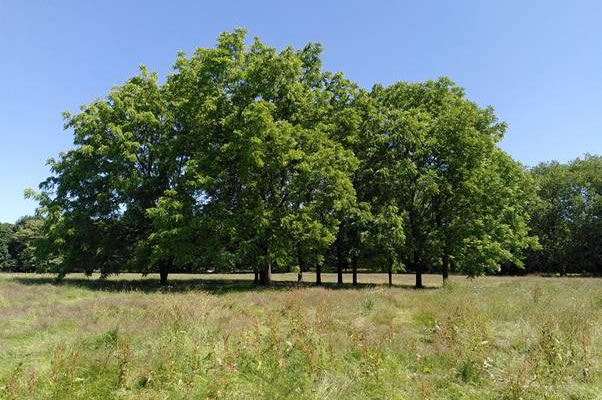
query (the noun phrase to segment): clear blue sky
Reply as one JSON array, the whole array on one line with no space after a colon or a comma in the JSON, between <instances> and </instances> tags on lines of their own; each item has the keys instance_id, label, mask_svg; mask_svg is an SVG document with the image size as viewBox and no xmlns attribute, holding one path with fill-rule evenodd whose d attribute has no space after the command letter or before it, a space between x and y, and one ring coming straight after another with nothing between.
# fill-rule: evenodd
<instances>
[{"instance_id":1,"label":"clear blue sky","mask_svg":"<svg viewBox=\"0 0 602 400\"><path fill-rule=\"evenodd\" d=\"M280 48L287 45L299 47L310 41L320 41L324 46L325 69L342 72L366 88L377 82L386 84L400 80L415 81L448 76L466 89L468 97L482 105L493 105L501 119L510 125L501 147L527 166L551 159L566 161L588 152L602 154L602 3L598 1L313 1L119 1L27 1L1 0L0 9L0 221L12 222L20 216L33 213L36 204L23 198L23 189L37 186L49 173L44 161L71 146L71 134L62 130L62 110L76 111L80 105L106 95L110 88L137 73L138 64L143 63L163 76L169 72L177 51L212 46L219 32L245 26L251 36L259 36L267 43Z\"/></svg>"}]
</instances>

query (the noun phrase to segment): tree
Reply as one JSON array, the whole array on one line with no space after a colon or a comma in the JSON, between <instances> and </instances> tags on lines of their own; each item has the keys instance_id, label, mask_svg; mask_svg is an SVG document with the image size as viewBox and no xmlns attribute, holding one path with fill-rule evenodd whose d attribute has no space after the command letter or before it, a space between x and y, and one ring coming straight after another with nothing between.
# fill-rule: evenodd
<instances>
[{"instance_id":1,"label":"tree","mask_svg":"<svg viewBox=\"0 0 602 400\"><path fill-rule=\"evenodd\" d=\"M355 157L332 139L330 96L324 88L326 75L320 71L320 46L311 44L298 52L289 47L279 52L257 40L250 46L244 45L245 31L221 34L215 49L198 49L190 59L181 53L166 83L159 86L156 76L142 68L140 74L112 90L107 99L93 102L76 115L66 114L66 127L73 130L75 148L50 162L53 175L41 184L41 205L46 217L47 244L40 246L46 258L60 259L59 263L46 263L59 276L82 268L87 274L97 269L104 275L124 270L159 271L163 284L174 264L209 262L219 270L249 264L258 271L262 284L269 284L272 268L290 266L301 256L304 261L320 266L326 249L334 239L342 211L355 198L349 176L356 163Z\"/></svg>"},{"instance_id":2,"label":"tree","mask_svg":"<svg viewBox=\"0 0 602 400\"><path fill-rule=\"evenodd\" d=\"M586 272L601 274L602 253L602 156L587 155L582 159L577 159L565 164L554 162L542 163L530 170L537 183L537 193L541 201L532 209L533 219L531 225L534 232L538 236L542 246L541 251L531 252L527 262L529 270L536 272L558 272L562 274Z\"/></svg>"},{"instance_id":3,"label":"tree","mask_svg":"<svg viewBox=\"0 0 602 400\"><path fill-rule=\"evenodd\" d=\"M183 160L172 153L172 142L177 141L179 133L174 125L163 89L158 83L156 74L149 74L143 66L140 75L113 89L106 100L98 100L85 107L76 115L65 113L65 127L74 131L74 148L66 153L61 153L58 160L49 160L53 175L41 184L41 204L47 218L46 245L41 246L45 260L60 257L60 263L47 264L51 271L63 276L68 272L79 270L90 273L97 268L103 275L133 269L149 272L158 265L162 273L162 284L166 278L165 270L169 268L170 259L151 257L152 250L149 238L152 231L152 222L147 211L154 207L165 191L173 189L177 183Z\"/></svg>"},{"instance_id":4,"label":"tree","mask_svg":"<svg viewBox=\"0 0 602 400\"><path fill-rule=\"evenodd\" d=\"M319 267L325 250L334 239L339 221L337 215L355 196L348 176L356 164L353 155L331 139L329 133L334 128L329 121L328 99L323 88L323 75L320 71L319 46L310 44L300 51L287 48L279 52L256 39L250 47L244 45L245 31L238 30L233 33L221 35L215 49L199 49L190 60L181 54L176 64L176 72L170 79L170 85L186 100L181 125L190 127L194 137L194 153L187 167L188 178L201 201L196 205L203 208L204 225L217 239L215 245L224 254L217 258L230 264L247 264L257 268L260 284L270 284L272 268L283 268L297 264L312 263Z\"/></svg>"},{"instance_id":5,"label":"tree","mask_svg":"<svg viewBox=\"0 0 602 400\"><path fill-rule=\"evenodd\" d=\"M26 216L21 218L14 224L12 238L9 244L8 249L13 262L13 270L20 272L32 272L36 270L38 266L36 254L36 242L42 238L42 227L44 222L40 217L34 216Z\"/></svg>"},{"instance_id":6,"label":"tree","mask_svg":"<svg viewBox=\"0 0 602 400\"><path fill-rule=\"evenodd\" d=\"M598 276L602 275L602 156L587 154L584 158L575 160L571 165L571 169L576 176L576 180L580 188L581 197L580 202L581 215L578 235L581 239L577 246L576 251L577 258L576 263L583 270L594 274Z\"/></svg>"},{"instance_id":7,"label":"tree","mask_svg":"<svg viewBox=\"0 0 602 400\"><path fill-rule=\"evenodd\" d=\"M499 272L501 265L510 264L521 267L527 251L539 248L539 242L529 229L530 211L537 201L534 184L524 167L515 161L500 149L495 148L482 166L482 170L474 174L465 187L466 197L461 208L456 208L453 216L447 219L448 223L441 231L444 245L442 254L444 279L452 260L457 270L471 276Z\"/></svg>"},{"instance_id":8,"label":"tree","mask_svg":"<svg viewBox=\"0 0 602 400\"><path fill-rule=\"evenodd\" d=\"M527 182L521 169L511 164L495 145L503 136L505 125L498 122L491 108L482 109L464 98L464 91L446 78L438 80L418 84L398 83L386 88L376 86L371 92L388 120L381 132L396 160L403 160L396 169L397 175L393 180L400 210L405 212L405 235L404 262L416 272L416 288L422 287L422 274L431 266L441 266L443 275L446 280L450 261L463 272L474 275L497 270L501 262L515 258L512 250L523 249L533 243L525 227L526 213L510 222L498 214L503 210L514 208L518 211L524 200L520 189L521 183ZM518 191L516 196L499 197L491 190L482 189L496 181L503 186L504 174L510 174L508 181L519 181L513 187Z\"/></svg>"},{"instance_id":9,"label":"tree","mask_svg":"<svg viewBox=\"0 0 602 400\"><path fill-rule=\"evenodd\" d=\"M354 96L345 106L338 121L337 139L351 149L361 162L352 177L357 199L351 208L347 209L342 221L335 246L338 283L342 284L342 271L350 262L352 271L352 285L357 286L358 263L362 262L366 267L381 269L386 266L391 286L393 268L401 269L401 253L405 239L403 215L403 210L399 209L397 201L399 193L400 176L406 172L406 159L394 150L391 145L392 138L386 111L365 91L353 92L353 85L339 79L336 88L338 93L345 93L345 86Z\"/></svg>"},{"instance_id":10,"label":"tree","mask_svg":"<svg viewBox=\"0 0 602 400\"><path fill-rule=\"evenodd\" d=\"M12 267L14 262L9 251L9 246L13 238L13 225L9 223L0 223L0 270L8 270Z\"/></svg>"}]
</instances>

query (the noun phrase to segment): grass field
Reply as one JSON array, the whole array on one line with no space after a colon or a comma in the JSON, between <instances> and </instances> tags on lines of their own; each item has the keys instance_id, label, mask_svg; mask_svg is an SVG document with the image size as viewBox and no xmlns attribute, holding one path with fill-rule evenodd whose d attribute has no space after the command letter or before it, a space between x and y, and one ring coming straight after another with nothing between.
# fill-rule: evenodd
<instances>
[{"instance_id":1,"label":"grass field","mask_svg":"<svg viewBox=\"0 0 602 400\"><path fill-rule=\"evenodd\" d=\"M396 274L393 288L385 287L386 275L360 275L361 288L311 287L295 288L293 274L276 274L272 289L255 289L248 275L174 275L168 288L159 288L156 278L127 274L105 280L74 275L57 285L50 276L0 274L0 399L207 399L602 399L602 280L591 278L490 277L473 280L453 276L448 287L439 289L439 276L425 276L426 290L412 290L413 276ZM333 282L336 276L324 273L324 281Z\"/></svg>"}]
</instances>

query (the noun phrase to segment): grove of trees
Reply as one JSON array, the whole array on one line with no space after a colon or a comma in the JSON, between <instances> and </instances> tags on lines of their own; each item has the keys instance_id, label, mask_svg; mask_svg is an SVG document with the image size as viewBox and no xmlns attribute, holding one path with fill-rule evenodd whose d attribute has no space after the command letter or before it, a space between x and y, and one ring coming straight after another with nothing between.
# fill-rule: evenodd
<instances>
[{"instance_id":1,"label":"grove of trees","mask_svg":"<svg viewBox=\"0 0 602 400\"><path fill-rule=\"evenodd\" d=\"M33 272L38 270L38 262L36 254L36 242L42 239L42 229L44 222L41 218L32 216L28 216L18 219L15 224L3 223L0 224L0 271L27 272Z\"/></svg>"},{"instance_id":2,"label":"grove of trees","mask_svg":"<svg viewBox=\"0 0 602 400\"><path fill-rule=\"evenodd\" d=\"M254 271L257 283L269 285L272 271L315 272L319 284L321 271L336 271L342 284L343 271L350 270L357 285L357 270L392 272L404 270L416 273L416 287L422 287L422 273L437 271L446 279L450 271L474 276L499 271L502 265L523 266L524 258L540 272L556 271L601 273L601 157L589 156L566 165L549 162L529 171L496 146L507 129L490 108L482 108L465 97L464 90L446 78L420 83L400 82L365 90L340 74L322 71L320 44L310 44L299 50L288 48L278 51L256 39L248 46L244 30L221 34L215 48L199 49L190 57L179 53L172 72L163 83L142 66L139 74L74 114L65 113L65 127L74 133L74 148L49 161L52 175L40 184L38 212L35 241L37 269L63 275L75 271L107 275L124 271L159 272L163 284L172 271ZM4 232L0 238L0 260L7 255ZM2 226L2 232L12 229L16 238L18 229Z\"/></svg>"},{"instance_id":3,"label":"grove of trees","mask_svg":"<svg viewBox=\"0 0 602 400\"><path fill-rule=\"evenodd\" d=\"M556 162L542 163L530 170L538 183L537 192L539 201L531 211L532 217L532 231L539 239L542 250L528 254L529 271L537 272L566 274L571 273L588 273L598 275L602 275L602 156L587 155L582 159L577 159L566 164Z\"/></svg>"}]
</instances>

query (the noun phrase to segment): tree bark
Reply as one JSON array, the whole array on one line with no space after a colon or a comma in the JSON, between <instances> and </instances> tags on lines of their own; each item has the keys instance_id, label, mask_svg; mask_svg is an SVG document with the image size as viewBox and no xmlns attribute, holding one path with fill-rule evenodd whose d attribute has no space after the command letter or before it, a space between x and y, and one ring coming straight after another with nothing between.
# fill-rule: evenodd
<instances>
[{"instance_id":1,"label":"tree bark","mask_svg":"<svg viewBox=\"0 0 602 400\"><path fill-rule=\"evenodd\" d=\"M272 278L272 266L271 262L269 262L267 268L266 279L267 277L267 283L268 285L271 284Z\"/></svg>"},{"instance_id":2,"label":"tree bark","mask_svg":"<svg viewBox=\"0 0 602 400\"><path fill-rule=\"evenodd\" d=\"M267 262L269 263L264 267L263 268L260 273L260 284L263 286L269 286L271 283L271 275L272 271L271 262Z\"/></svg>"},{"instance_id":3,"label":"tree bark","mask_svg":"<svg viewBox=\"0 0 602 400\"><path fill-rule=\"evenodd\" d=\"M416 289L420 289L424 287L422 281L422 275L424 270L424 266L422 261L419 261L416 265L416 280L415 287Z\"/></svg>"},{"instance_id":4,"label":"tree bark","mask_svg":"<svg viewBox=\"0 0 602 400\"><path fill-rule=\"evenodd\" d=\"M358 257L355 253L352 257L352 284L353 286L357 286L358 285L357 274L357 269Z\"/></svg>"},{"instance_id":5,"label":"tree bark","mask_svg":"<svg viewBox=\"0 0 602 400\"><path fill-rule=\"evenodd\" d=\"M442 264L442 271L443 287L447 284L449 276L449 257L446 253L443 257Z\"/></svg>"},{"instance_id":6,"label":"tree bark","mask_svg":"<svg viewBox=\"0 0 602 400\"><path fill-rule=\"evenodd\" d=\"M415 288L418 289L423 288L421 266L417 265L416 268L416 275Z\"/></svg>"},{"instance_id":7,"label":"tree bark","mask_svg":"<svg viewBox=\"0 0 602 400\"><path fill-rule=\"evenodd\" d=\"M416 279L415 284L415 288L418 289L423 288L422 279L423 267L423 263L419 254L418 250L416 249L413 253L413 266L415 270L415 275Z\"/></svg>"},{"instance_id":8,"label":"tree bark","mask_svg":"<svg viewBox=\"0 0 602 400\"><path fill-rule=\"evenodd\" d=\"M305 267L305 263L303 257L303 256L300 245L297 245L297 254L298 258L299 270L297 278L297 282L298 286L300 285L303 279L303 272Z\"/></svg>"},{"instance_id":9,"label":"tree bark","mask_svg":"<svg viewBox=\"0 0 602 400\"><path fill-rule=\"evenodd\" d=\"M267 243L262 243L262 247L265 258L267 262L266 265L262 265L259 271L259 281L260 285L264 286L268 286L271 284L271 280L272 266L270 257L269 246Z\"/></svg>"},{"instance_id":10,"label":"tree bark","mask_svg":"<svg viewBox=\"0 0 602 400\"><path fill-rule=\"evenodd\" d=\"M322 266L318 265L316 267L316 283L317 285L321 285L322 284L321 277L321 267Z\"/></svg>"},{"instance_id":11,"label":"tree bark","mask_svg":"<svg viewBox=\"0 0 602 400\"><path fill-rule=\"evenodd\" d=\"M167 260L165 261L160 262L159 266L160 280L160 285L162 286L167 285L167 281L169 272L170 272L172 260Z\"/></svg>"},{"instance_id":12,"label":"tree bark","mask_svg":"<svg viewBox=\"0 0 602 400\"><path fill-rule=\"evenodd\" d=\"M340 234L339 232L339 237L337 240L337 246L336 244L337 250L337 284L339 285L343 285L343 278L344 256L342 240L340 238Z\"/></svg>"},{"instance_id":13,"label":"tree bark","mask_svg":"<svg viewBox=\"0 0 602 400\"><path fill-rule=\"evenodd\" d=\"M392 281L392 273L393 261L391 260L389 261L388 270L388 281L389 287L392 287L393 282Z\"/></svg>"}]
</instances>

